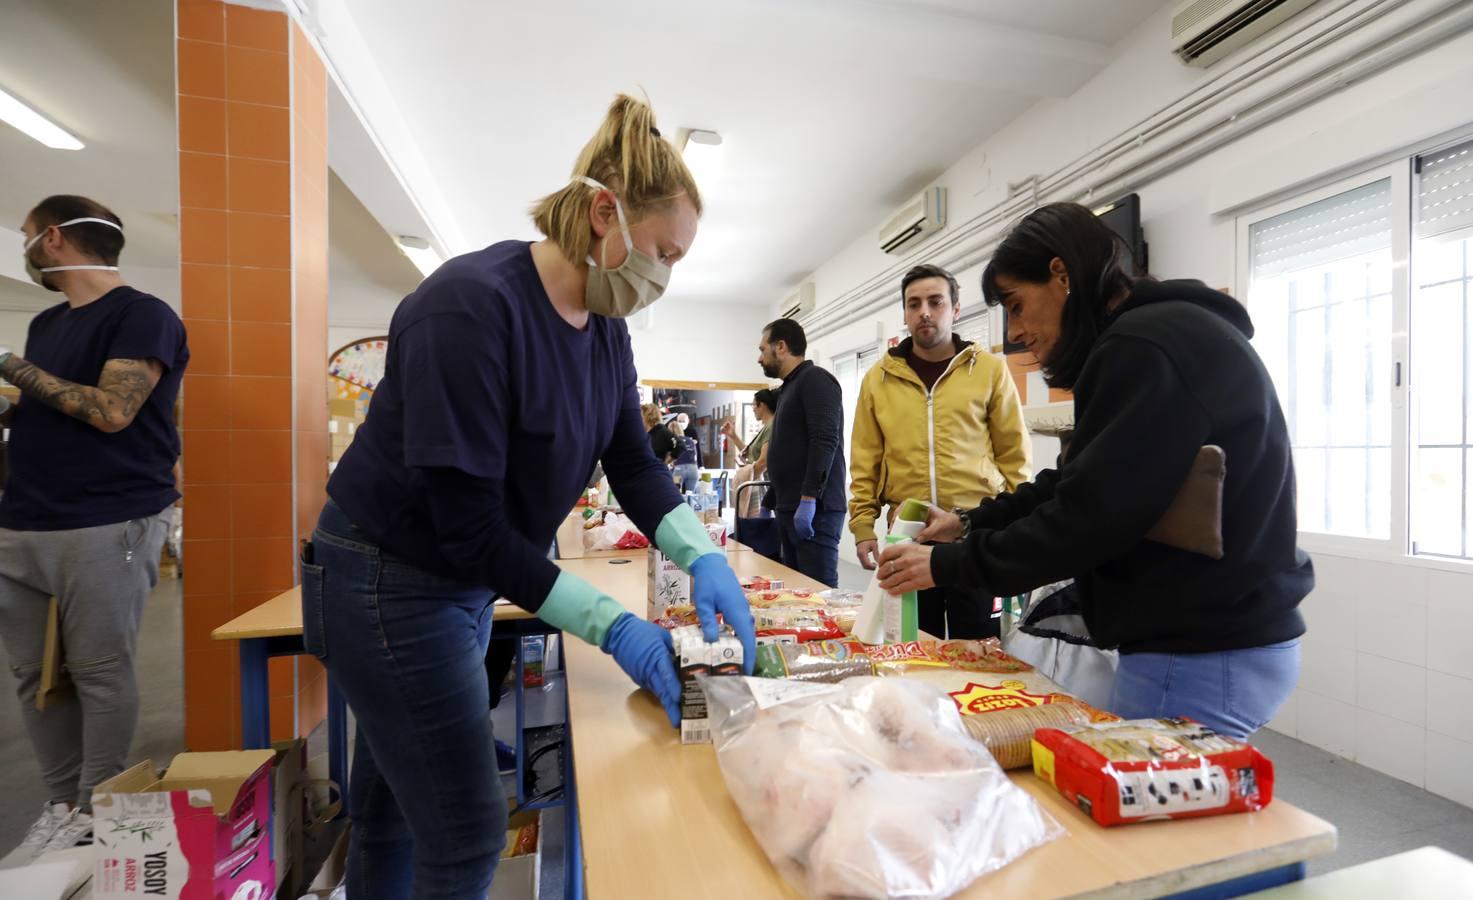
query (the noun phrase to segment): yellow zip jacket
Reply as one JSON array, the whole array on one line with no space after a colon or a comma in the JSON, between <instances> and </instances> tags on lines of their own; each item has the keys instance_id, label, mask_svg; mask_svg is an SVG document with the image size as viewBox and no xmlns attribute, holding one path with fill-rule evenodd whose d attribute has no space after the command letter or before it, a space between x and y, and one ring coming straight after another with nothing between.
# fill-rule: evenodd
<instances>
[{"instance_id":1,"label":"yellow zip jacket","mask_svg":"<svg viewBox=\"0 0 1473 900\"><path fill-rule=\"evenodd\" d=\"M1030 447L1018 392L1004 361L966 342L930 392L905 359L911 343L909 339L883 356L863 377L852 430L850 528L857 541L876 540L875 524L886 504L894 511L907 498L929 500L946 509L954 507L973 508L983 500L1014 489L1031 478Z\"/></svg>"}]
</instances>

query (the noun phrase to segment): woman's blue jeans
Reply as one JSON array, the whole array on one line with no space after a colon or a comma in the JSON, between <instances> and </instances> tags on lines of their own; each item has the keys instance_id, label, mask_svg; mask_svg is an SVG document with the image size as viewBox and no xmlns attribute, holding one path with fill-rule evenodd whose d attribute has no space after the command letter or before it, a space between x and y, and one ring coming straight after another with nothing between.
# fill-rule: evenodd
<instances>
[{"instance_id":1,"label":"woman's blue jeans","mask_svg":"<svg viewBox=\"0 0 1473 900\"><path fill-rule=\"evenodd\" d=\"M304 639L308 650L322 661L356 716L357 731L350 785L352 830L347 869L348 895L359 900L473 900L484 900L503 846L508 812L494 751L484 659L491 628L493 599L487 589L432 575L380 549L329 500L314 532L312 562L303 566Z\"/></svg>"},{"instance_id":2,"label":"woman's blue jeans","mask_svg":"<svg viewBox=\"0 0 1473 900\"><path fill-rule=\"evenodd\" d=\"M1300 670L1299 639L1255 648L1197 654L1121 653L1109 710L1127 719L1183 716L1201 722L1221 734L1242 739L1266 724L1294 691Z\"/></svg>"}]
</instances>

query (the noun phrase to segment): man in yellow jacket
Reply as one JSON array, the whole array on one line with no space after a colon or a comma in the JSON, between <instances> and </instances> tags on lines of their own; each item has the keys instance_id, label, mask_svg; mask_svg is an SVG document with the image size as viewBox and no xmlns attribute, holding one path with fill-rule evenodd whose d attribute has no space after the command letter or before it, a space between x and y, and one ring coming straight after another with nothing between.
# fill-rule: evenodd
<instances>
[{"instance_id":1,"label":"man in yellow jacket","mask_svg":"<svg viewBox=\"0 0 1473 900\"><path fill-rule=\"evenodd\" d=\"M892 520L900 502L909 498L929 501L944 508L975 508L982 500L1013 489L1031 478L1029 442L1018 393L1005 363L987 350L953 335L953 325L960 311L958 282L948 271L935 265L920 265L907 272L902 281L903 310L910 337L886 354L863 377L852 430L850 523L861 565L874 570L879 553L875 526L884 506L890 506ZM919 593L919 628L937 637L976 638L998 635L1000 625L994 600L961 588L933 588Z\"/></svg>"}]
</instances>

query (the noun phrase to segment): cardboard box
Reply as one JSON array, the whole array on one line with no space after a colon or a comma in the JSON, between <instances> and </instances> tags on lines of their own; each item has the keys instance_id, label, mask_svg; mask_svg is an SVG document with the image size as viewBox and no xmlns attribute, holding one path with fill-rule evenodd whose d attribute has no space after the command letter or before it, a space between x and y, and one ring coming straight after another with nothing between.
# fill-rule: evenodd
<instances>
[{"instance_id":1,"label":"cardboard box","mask_svg":"<svg viewBox=\"0 0 1473 900\"><path fill-rule=\"evenodd\" d=\"M335 398L328 401L330 418L357 418L357 398L348 398Z\"/></svg>"},{"instance_id":2,"label":"cardboard box","mask_svg":"<svg viewBox=\"0 0 1473 900\"><path fill-rule=\"evenodd\" d=\"M271 844L273 750L208 753L181 753L163 776L156 776L152 761L146 761L97 786L93 794L96 856L93 886L94 900L139 900L144 897L177 900L270 896L276 883Z\"/></svg>"},{"instance_id":3,"label":"cardboard box","mask_svg":"<svg viewBox=\"0 0 1473 900\"><path fill-rule=\"evenodd\" d=\"M664 617L669 607L689 604L691 600L691 577L657 548L652 545L648 551L648 595L647 620L653 621Z\"/></svg>"},{"instance_id":4,"label":"cardboard box","mask_svg":"<svg viewBox=\"0 0 1473 900\"><path fill-rule=\"evenodd\" d=\"M530 825L538 825L536 842L534 852L513 856L505 856L499 860L487 900L537 900L540 892L540 874L543 840L542 830L538 811L533 810L514 814L508 820L508 850L515 833ZM509 798L509 806L514 802Z\"/></svg>"},{"instance_id":5,"label":"cardboard box","mask_svg":"<svg viewBox=\"0 0 1473 900\"><path fill-rule=\"evenodd\" d=\"M706 696L696 676L738 676L742 675L743 649L740 641L729 627L723 625L716 642L706 643L699 625L677 627L672 633L672 638L678 675L682 686L681 707L681 739L683 744L705 744L711 742L709 716Z\"/></svg>"},{"instance_id":6,"label":"cardboard box","mask_svg":"<svg viewBox=\"0 0 1473 900\"><path fill-rule=\"evenodd\" d=\"M273 813L271 825L272 857L276 873L276 889L284 896L296 896L298 888L304 879L302 870L304 835L307 808L305 788L307 781L306 741L302 739L272 743L275 758L272 771L272 797Z\"/></svg>"}]
</instances>

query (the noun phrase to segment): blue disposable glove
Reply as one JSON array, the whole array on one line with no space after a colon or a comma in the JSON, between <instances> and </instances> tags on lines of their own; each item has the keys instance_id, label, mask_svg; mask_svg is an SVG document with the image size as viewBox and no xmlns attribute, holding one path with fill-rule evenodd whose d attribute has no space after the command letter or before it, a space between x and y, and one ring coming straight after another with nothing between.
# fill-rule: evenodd
<instances>
[{"instance_id":1,"label":"blue disposable glove","mask_svg":"<svg viewBox=\"0 0 1473 900\"><path fill-rule=\"evenodd\" d=\"M609 629L602 647L637 684L655 694L664 707L673 727L680 727L680 713L681 686L675 666L672 638L668 631L626 611L617 618Z\"/></svg>"},{"instance_id":2,"label":"blue disposable glove","mask_svg":"<svg viewBox=\"0 0 1473 900\"><path fill-rule=\"evenodd\" d=\"M724 555L718 552L700 556L691 564L692 588L692 600L701 625L704 639L708 642L717 640L718 630L716 617L718 613L743 644L743 674L752 675L756 654L755 627L747 597Z\"/></svg>"},{"instance_id":3,"label":"blue disposable glove","mask_svg":"<svg viewBox=\"0 0 1473 900\"><path fill-rule=\"evenodd\" d=\"M815 535L813 520L816 510L816 499L802 498L794 514L793 523L796 534L803 540L812 540Z\"/></svg>"}]
</instances>

